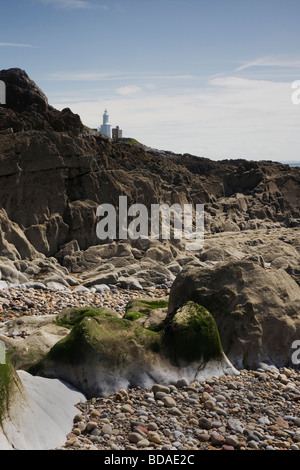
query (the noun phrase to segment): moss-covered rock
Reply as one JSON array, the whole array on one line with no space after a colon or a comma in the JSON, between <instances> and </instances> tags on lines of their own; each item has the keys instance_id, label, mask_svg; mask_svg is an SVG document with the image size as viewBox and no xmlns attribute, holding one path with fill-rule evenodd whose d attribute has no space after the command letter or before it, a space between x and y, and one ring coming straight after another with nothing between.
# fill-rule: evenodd
<instances>
[{"instance_id":1,"label":"moss-covered rock","mask_svg":"<svg viewBox=\"0 0 300 470\"><path fill-rule=\"evenodd\" d=\"M15 394L21 389L20 381L12 364L7 353L6 355L6 360L4 364L0 364L0 428L4 419L9 416L9 412L10 406L14 399Z\"/></svg>"},{"instance_id":2,"label":"moss-covered rock","mask_svg":"<svg viewBox=\"0 0 300 470\"><path fill-rule=\"evenodd\" d=\"M80 323L83 318L90 317L95 317L99 316L104 317L118 317L118 314L114 310L104 307L99 308L91 306L84 306L86 307L72 308L68 308L64 309L57 315L56 320L57 325L62 326L66 328L71 328Z\"/></svg>"},{"instance_id":3,"label":"moss-covered rock","mask_svg":"<svg viewBox=\"0 0 300 470\"><path fill-rule=\"evenodd\" d=\"M84 392L87 396L92 396L96 393L101 394L106 387L107 381L112 385L119 382L125 376L134 377L145 368L145 364L151 364L154 360L155 356L160 350L162 342L161 338L162 333L150 331L131 321L117 317L106 312L95 316L85 316L73 327L68 336L56 343L43 360L28 369L29 373L53 377L57 377L65 380Z\"/></svg>"},{"instance_id":4,"label":"moss-covered rock","mask_svg":"<svg viewBox=\"0 0 300 470\"><path fill-rule=\"evenodd\" d=\"M156 331L162 330L163 321L166 317L168 304L168 296L157 299L133 299L128 302L125 313L124 318L128 320L135 321L146 328Z\"/></svg>"},{"instance_id":5,"label":"moss-covered rock","mask_svg":"<svg viewBox=\"0 0 300 470\"><path fill-rule=\"evenodd\" d=\"M133 357L141 358L144 351L152 351L157 352L161 346L160 334L147 330L140 326L126 320L105 314L100 316L90 317L84 317L81 321L77 323L68 336L59 341L48 353L47 359L57 361L62 363L75 364L88 360L92 357L104 364L106 363L112 368L116 366L121 368L130 364Z\"/></svg>"},{"instance_id":6,"label":"moss-covered rock","mask_svg":"<svg viewBox=\"0 0 300 470\"><path fill-rule=\"evenodd\" d=\"M239 369L247 368L255 369L265 364L280 367L292 367L292 343L300 337L300 287L284 269L267 269L258 262L246 258L241 260L227 260L212 267L203 267L201 263L192 263L185 265L173 284L170 293L168 311L166 322L171 322L178 309L187 302L192 300L208 309L212 314L217 324L224 352L235 367ZM264 259L270 259L267 250L264 254Z\"/></svg>"},{"instance_id":7,"label":"moss-covered rock","mask_svg":"<svg viewBox=\"0 0 300 470\"><path fill-rule=\"evenodd\" d=\"M195 303L190 301L177 311L172 320L165 329L164 344L170 359L177 361L183 360L187 362L200 361L205 362L222 356L222 347L217 326L213 317L207 309Z\"/></svg>"},{"instance_id":8,"label":"moss-covered rock","mask_svg":"<svg viewBox=\"0 0 300 470\"><path fill-rule=\"evenodd\" d=\"M131 321L106 312L93 312L89 317L86 311L82 308L74 326L66 337L56 343L44 358L28 370L31 374L62 379L76 387L89 397L108 395L124 387L131 386L139 386L147 388L155 382L163 383L172 381L184 376L196 380L199 374L211 359L213 364L210 368L213 374L232 372L232 368L223 354L221 345L216 326L212 317L207 310L193 303L189 303L178 312L166 330L154 331L139 325L137 321Z\"/></svg>"}]
</instances>

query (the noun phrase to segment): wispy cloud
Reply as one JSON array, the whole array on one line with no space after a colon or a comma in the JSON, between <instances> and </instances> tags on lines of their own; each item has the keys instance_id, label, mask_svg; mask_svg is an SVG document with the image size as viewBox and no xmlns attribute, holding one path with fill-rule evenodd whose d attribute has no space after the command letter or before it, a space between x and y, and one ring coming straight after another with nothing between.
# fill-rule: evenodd
<instances>
[{"instance_id":1,"label":"wispy cloud","mask_svg":"<svg viewBox=\"0 0 300 470\"><path fill-rule=\"evenodd\" d=\"M133 137L146 144L158 148L171 150L182 153L186 152L213 158L232 158L243 157L249 159L295 160L299 157L300 141L298 129L299 113L300 107L291 104L291 89L290 82L279 82L247 79L236 76L212 77L204 84L181 88L177 87L170 90L159 88L147 90L145 86L140 86L142 92L117 94L114 89L110 95L105 95L89 100L81 101L79 96L71 104L72 111L79 114L85 124L95 128L101 123L103 110L107 107L111 122L121 126L124 136ZM54 100L53 105L61 109L69 105L68 101L60 102ZM137 84L128 84L128 91Z\"/></svg>"},{"instance_id":2,"label":"wispy cloud","mask_svg":"<svg viewBox=\"0 0 300 470\"><path fill-rule=\"evenodd\" d=\"M47 80L60 81L89 81L108 80L124 78L121 74L117 73L117 74L106 72L108 73L94 72L81 73L76 72L72 73L73 72L59 72L50 74L45 77Z\"/></svg>"},{"instance_id":3,"label":"wispy cloud","mask_svg":"<svg viewBox=\"0 0 300 470\"><path fill-rule=\"evenodd\" d=\"M137 86L133 85L129 85L129 86L120 87L115 91L119 94L125 96L134 95L141 91L141 88Z\"/></svg>"},{"instance_id":4,"label":"wispy cloud","mask_svg":"<svg viewBox=\"0 0 300 470\"><path fill-rule=\"evenodd\" d=\"M16 43L2 42L4 43L0 43L0 47L13 47L30 48L36 48L40 46L31 45L31 44Z\"/></svg>"},{"instance_id":5,"label":"wispy cloud","mask_svg":"<svg viewBox=\"0 0 300 470\"><path fill-rule=\"evenodd\" d=\"M164 80L186 80L196 78L196 76L192 75L167 75L161 74L149 75L145 74L137 75L139 74L133 76L125 73L119 72L88 72L84 73L78 72L58 72L56 73L50 74L45 77L47 80L60 81L87 81L110 80L149 80L153 80L157 79Z\"/></svg>"},{"instance_id":6,"label":"wispy cloud","mask_svg":"<svg viewBox=\"0 0 300 470\"><path fill-rule=\"evenodd\" d=\"M253 61L247 62L236 68L236 71L240 71L255 67L273 67L296 68L300 68L300 60L289 60L281 58L271 57L263 57L257 59Z\"/></svg>"},{"instance_id":7,"label":"wispy cloud","mask_svg":"<svg viewBox=\"0 0 300 470\"><path fill-rule=\"evenodd\" d=\"M107 10L108 6L104 4L94 0L35 0L40 2L41 3L52 5L62 8L67 9L87 9L95 7L102 8L100 9Z\"/></svg>"}]
</instances>

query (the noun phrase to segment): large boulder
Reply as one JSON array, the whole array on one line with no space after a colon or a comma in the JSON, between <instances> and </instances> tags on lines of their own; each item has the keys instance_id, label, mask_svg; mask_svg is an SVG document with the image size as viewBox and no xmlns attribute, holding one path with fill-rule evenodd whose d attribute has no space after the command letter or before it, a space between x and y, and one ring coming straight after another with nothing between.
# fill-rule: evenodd
<instances>
[{"instance_id":1,"label":"large boulder","mask_svg":"<svg viewBox=\"0 0 300 470\"><path fill-rule=\"evenodd\" d=\"M150 388L155 382L168 384L184 377L191 381L196 380L202 380L206 376L238 373L225 356L218 340L217 330L213 321L209 318L209 313L201 311L198 316L198 307L193 308L189 305L187 310L182 313L181 318L176 318L165 332L160 328L153 332L152 327L146 328L140 325L135 321L119 318L108 311L98 313L94 308L89 315L87 311L68 312L67 319L73 318L73 327L68 336L56 343L43 360L30 368L30 373L52 378L59 378L66 381L83 392L87 397L106 396L128 386ZM187 342L185 348L186 352L191 348L193 352L189 354L183 353L179 340L181 334ZM213 349L210 344L209 338L214 345ZM204 343L197 347L197 342Z\"/></svg>"},{"instance_id":2,"label":"large boulder","mask_svg":"<svg viewBox=\"0 0 300 470\"><path fill-rule=\"evenodd\" d=\"M220 335L222 345L225 353L234 366L238 368L256 368L262 363L283 366L291 365L292 347L293 341L300 338L300 287L284 269L275 269L265 268L260 265L249 260L239 260L220 263L211 268L206 268L196 263L185 266L174 282L171 289L166 324L172 321L178 310L188 301L194 301L208 309L215 319Z\"/></svg>"},{"instance_id":3,"label":"large boulder","mask_svg":"<svg viewBox=\"0 0 300 470\"><path fill-rule=\"evenodd\" d=\"M214 319L207 309L191 301L185 304L179 309L165 328L164 335L165 335L164 342L168 351L168 354L172 360L179 364L187 364L196 361L200 361L207 362L212 359L220 359L223 352L218 330Z\"/></svg>"}]
</instances>

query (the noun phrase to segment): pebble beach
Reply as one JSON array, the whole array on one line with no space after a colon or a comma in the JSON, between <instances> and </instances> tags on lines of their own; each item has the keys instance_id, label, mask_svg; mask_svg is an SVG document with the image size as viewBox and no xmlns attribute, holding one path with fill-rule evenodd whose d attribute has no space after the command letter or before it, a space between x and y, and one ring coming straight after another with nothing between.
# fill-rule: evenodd
<instances>
[{"instance_id":1,"label":"pebble beach","mask_svg":"<svg viewBox=\"0 0 300 470\"><path fill-rule=\"evenodd\" d=\"M116 289L109 289L99 293L91 289L84 288L78 291L67 289L60 291L45 288L35 289L31 287L21 286L18 288L13 288L0 290L0 323L27 315L25 316L57 315L63 308L80 307L90 305L96 307L108 307L115 310L121 317L125 313L125 309L128 302L134 298L157 298L165 296L169 294L169 289L156 289L150 288L139 291Z\"/></svg>"},{"instance_id":2,"label":"pebble beach","mask_svg":"<svg viewBox=\"0 0 300 470\"><path fill-rule=\"evenodd\" d=\"M251 371L241 370L238 376L224 376L208 379L204 382L188 384L184 378L171 386L156 384L149 390L136 389L120 390L117 394L104 398L94 398L78 405L78 413L74 419L74 425L62 449L69 450L152 450L183 451L216 450L300 450L300 373L292 369L285 368L280 370L274 368L270 371Z\"/></svg>"},{"instance_id":3,"label":"pebble beach","mask_svg":"<svg viewBox=\"0 0 300 470\"><path fill-rule=\"evenodd\" d=\"M108 397L95 397L76 405L78 412L75 416L73 426L59 450L104 450L108 451L127 450L166 450L170 451L221 450L300 450L300 371L295 369L271 367L267 370L240 370L238 376L224 376L207 379L203 382L188 383L184 377L176 383L167 385L157 384L148 390L137 388L122 390ZM90 290L74 292L70 290L56 291L49 289L23 288L9 288L0 292L0 324L26 315L55 315L64 308L88 305L109 307L115 309L122 317L129 299L141 297L146 298L162 297L169 293L169 289L146 289L142 291L110 290L100 293Z\"/></svg>"}]
</instances>

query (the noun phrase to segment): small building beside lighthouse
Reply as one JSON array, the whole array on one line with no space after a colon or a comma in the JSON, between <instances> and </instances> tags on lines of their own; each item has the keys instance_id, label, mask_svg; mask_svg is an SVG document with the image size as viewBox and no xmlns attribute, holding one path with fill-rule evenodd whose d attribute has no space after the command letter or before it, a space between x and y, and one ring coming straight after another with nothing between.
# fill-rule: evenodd
<instances>
[{"instance_id":1,"label":"small building beside lighthouse","mask_svg":"<svg viewBox=\"0 0 300 470\"><path fill-rule=\"evenodd\" d=\"M118 127L120 126L116 126L116 128L113 128L112 131L112 137L115 141L116 140L122 139L122 130Z\"/></svg>"},{"instance_id":2,"label":"small building beside lighthouse","mask_svg":"<svg viewBox=\"0 0 300 470\"><path fill-rule=\"evenodd\" d=\"M103 124L100 126L99 131L101 133L109 137L111 137L111 126L109 123L109 116L106 108L103 115Z\"/></svg>"}]
</instances>

